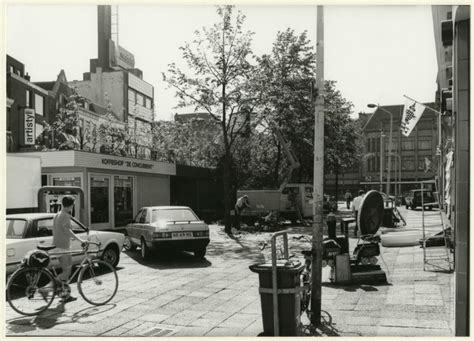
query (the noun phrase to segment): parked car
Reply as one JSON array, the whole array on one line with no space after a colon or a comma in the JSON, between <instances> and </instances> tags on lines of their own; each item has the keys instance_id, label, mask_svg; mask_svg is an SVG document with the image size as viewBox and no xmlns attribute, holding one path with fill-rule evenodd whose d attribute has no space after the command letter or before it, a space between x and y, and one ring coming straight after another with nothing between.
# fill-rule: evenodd
<instances>
[{"instance_id":1,"label":"parked car","mask_svg":"<svg viewBox=\"0 0 474 341\"><path fill-rule=\"evenodd\" d=\"M28 251L36 249L38 245L52 245L53 223L53 219L56 213L27 213L25 214L14 214L6 216L6 273L9 274L15 271ZM101 243L100 248L96 254L90 253L94 257L100 258L114 266L118 265L124 240L123 234L114 232L98 231L91 231L77 220L71 217L71 223L73 231L82 239ZM83 257L82 249L78 241L72 239L71 244L71 250L76 250L79 252L73 254L73 264L79 264ZM57 259L53 259L52 264L59 269L59 263ZM55 253L53 248L49 253ZM95 250L91 247L91 251Z\"/></svg>"},{"instance_id":2,"label":"parked car","mask_svg":"<svg viewBox=\"0 0 474 341\"><path fill-rule=\"evenodd\" d=\"M147 259L151 256L151 252L155 250L162 251L170 250L191 251L198 258L204 258L207 246L210 242L208 225L203 221L199 219L195 213L188 207L182 206L156 206L152 207L144 207L139 210L134 220L134 222L126 226L126 236L125 249L133 250L139 245L141 249L141 255L143 259Z\"/></svg>"},{"instance_id":3,"label":"parked car","mask_svg":"<svg viewBox=\"0 0 474 341\"><path fill-rule=\"evenodd\" d=\"M417 207L421 207L422 203L421 192L423 191L420 189L416 189L414 190L410 190L408 194L405 198L405 204L407 209L409 208L414 209ZM423 201L425 207L423 208L430 210L434 207L438 207L436 192L429 190L424 190Z\"/></svg>"}]
</instances>

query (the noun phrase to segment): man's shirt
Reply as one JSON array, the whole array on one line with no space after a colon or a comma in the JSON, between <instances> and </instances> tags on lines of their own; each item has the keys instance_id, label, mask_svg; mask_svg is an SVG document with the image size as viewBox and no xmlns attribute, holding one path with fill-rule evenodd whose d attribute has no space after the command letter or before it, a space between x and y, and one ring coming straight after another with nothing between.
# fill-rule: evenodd
<instances>
[{"instance_id":1,"label":"man's shirt","mask_svg":"<svg viewBox=\"0 0 474 341\"><path fill-rule=\"evenodd\" d=\"M353 202L352 206L353 204L353 209L354 211L358 211L363 198L363 195L359 196L356 196L358 197L354 198Z\"/></svg>"},{"instance_id":2,"label":"man's shirt","mask_svg":"<svg viewBox=\"0 0 474 341\"><path fill-rule=\"evenodd\" d=\"M70 243L71 235L70 237L71 222L69 214L61 211L54 217L53 226L53 243L57 248L70 249Z\"/></svg>"}]
</instances>

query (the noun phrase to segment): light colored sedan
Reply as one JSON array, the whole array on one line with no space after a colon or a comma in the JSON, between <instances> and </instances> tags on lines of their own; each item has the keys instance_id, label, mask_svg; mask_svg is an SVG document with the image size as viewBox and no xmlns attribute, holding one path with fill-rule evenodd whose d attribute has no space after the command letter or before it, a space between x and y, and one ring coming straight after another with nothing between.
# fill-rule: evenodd
<instances>
[{"instance_id":1,"label":"light colored sedan","mask_svg":"<svg viewBox=\"0 0 474 341\"><path fill-rule=\"evenodd\" d=\"M189 207L181 206L154 206L141 208L135 217L134 222L126 226L126 234L127 234L124 248L133 250L139 245L141 249L141 255L143 259L149 258L152 250L169 250L192 251L197 258L204 258L206 253L206 248L210 241L208 225L198 218L196 214Z\"/></svg>"},{"instance_id":2,"label":"light colored sedan","mask_svg":"<svg viewBox=\"0 0 474 341\"><path fill-rule=\"evenodd\" d=\"M40 246L52 245L53 223L54 213L26 213L24 214L14 214L6 216L6 273L9 274L15 271L28 251L37 249L38 244ZM102 243L96 256L111 264L115 267L119 263L120 255L124 240L123 234L114 232L96 231L91 231L74 218L70 218L73 231L82 239ZM77 251L72 254L73 258L73 264L80 263L83 257L82 249L79 242L72 238L71 243L71 251ZM51 263L57 268L59 268L59 263L57 259ZM54 249L48 252L54 254ZM90 251L96 250L91 247Z\"/></svg>"}]
</instances>

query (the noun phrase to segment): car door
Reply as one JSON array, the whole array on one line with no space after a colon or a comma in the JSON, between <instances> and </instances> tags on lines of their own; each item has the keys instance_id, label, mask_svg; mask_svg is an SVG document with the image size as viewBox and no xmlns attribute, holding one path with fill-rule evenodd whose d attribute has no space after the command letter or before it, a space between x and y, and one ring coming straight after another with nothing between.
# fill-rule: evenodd
<instances>
[{"instance_id":1,"label":"car door","mask_svg":"<svg viewBox=\"0 0 474 341\"><path fill-rule=\"evenodd\" d=\"M6 219L6 268L7 274L12 272L19 266L21 261L27 253L28 251L36 249L36 241L30 230L29 226L31 223L25 219Z\"/></svg>"}]
</instances>

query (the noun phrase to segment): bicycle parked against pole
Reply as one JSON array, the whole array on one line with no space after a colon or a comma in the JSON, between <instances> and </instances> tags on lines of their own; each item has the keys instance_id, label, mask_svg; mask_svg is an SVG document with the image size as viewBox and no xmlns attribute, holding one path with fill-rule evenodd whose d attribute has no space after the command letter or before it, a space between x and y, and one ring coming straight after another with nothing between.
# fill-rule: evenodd
<instances>
[{"instance_id":1,"label":"bicycle parked against pole","mask_svg":"<svg viewBox=\"0 0 474 341\"><path fill-rule=\"evenodd\" d=\"M50 261L60 255L76 253L78 251L68 251L48 254L56 246L37 246L37 250L31 251L24 259L21 266L8 278L6 289L6 298L10 306L18 313L28 316L36 315L46 310L57 296L64 300L70 296L71 290L70 283L77 276L77 283L78 291L85 301L93 305L103 305L109 302L116 294L118 287L118 277L115 270L110 264L98 259L93 259L88 255L98 251L89 251L89 244L96 245L99 250L101 243L86 241L83 245L84 258L66 282L60 281L55 267L48 268Z\"/></svg>"}]
</instances>

